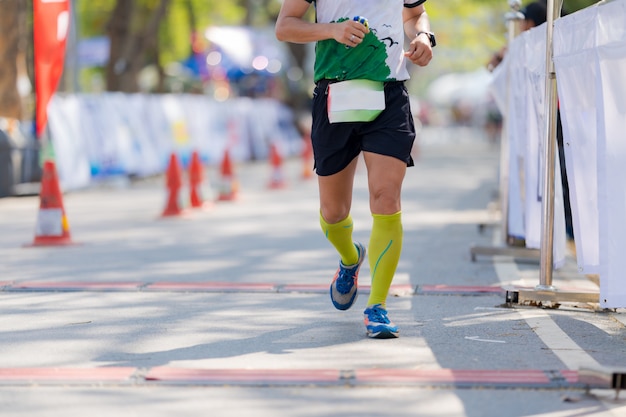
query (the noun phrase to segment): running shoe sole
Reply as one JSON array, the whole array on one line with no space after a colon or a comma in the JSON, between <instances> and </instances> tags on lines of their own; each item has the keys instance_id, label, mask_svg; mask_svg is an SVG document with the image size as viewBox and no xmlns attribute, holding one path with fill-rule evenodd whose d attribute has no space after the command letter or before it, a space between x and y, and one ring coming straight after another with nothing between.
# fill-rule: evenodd
<instances>
[{"instance_id":1,"label":"running shoe sole","mask_svg":"<svg viewBox=\"0 0 626 417\"><path fill-rule=\"evenodd\" d=\"M379 304L366 308L364 312L364 321L366 328L367 336L371 338L382 339L396 338L399 337L399 330L389 319L387 315L387 311Z\"/></svg>"}]
</instances>

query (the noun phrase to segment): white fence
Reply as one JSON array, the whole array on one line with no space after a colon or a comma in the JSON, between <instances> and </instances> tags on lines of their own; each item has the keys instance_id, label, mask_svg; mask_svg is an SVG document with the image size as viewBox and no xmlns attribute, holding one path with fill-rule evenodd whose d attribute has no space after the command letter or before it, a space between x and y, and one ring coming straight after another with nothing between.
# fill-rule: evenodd
<instances>
[{"instance_id":1,"label":"white fence","mask_svg":"<svg viewBox=\"0 0 626 417\"><path fill-rule=\"evenodd\" d=\"M626 307L626 23L626 0L614 0L595 5L554 21L554 58L563 131L564 143L578 265L581 273L600 273L600 305L609 308ZM540 208L542 168L541 157L545 139L545 74L546 24L521 34L512 41L504 62L494 75L493 89L501 109L506 109L506 134L510 144L509 163L509 232L526 238L527 246L538 248L541 234L541 213ZM561 259L565 237L560 172L557 158L555 174L555 261Z\"/></svg>"},{"instance_id":2,"label":"white fence","mask_svg":"<svg viewBox=\"0 0 626 417\"><path fill-rule=\"evenodd\" d=\"M184 94L178 95L161 95L106 93L97 94L55 95L48 108L49 124L61 185L64 190L86 187L99 179L119 175L147 176L164 172L172 152L176 152L186 167L192 151L197 149L204 163L212 164L220 162L227 147L234 161L268 158L269 143L276 143L284 157L299 153L302 146L301 136L295 126L291 110L276 100L240 98L219 102L205 96Z\"/></svg>"}]
</instances>

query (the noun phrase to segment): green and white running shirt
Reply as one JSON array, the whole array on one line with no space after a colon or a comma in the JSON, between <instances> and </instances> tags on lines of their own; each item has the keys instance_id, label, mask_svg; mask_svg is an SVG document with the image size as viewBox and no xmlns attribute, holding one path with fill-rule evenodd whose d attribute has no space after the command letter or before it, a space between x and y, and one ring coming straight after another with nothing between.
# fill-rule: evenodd
<instances>
[{"instance_id":1,"label":"green and white running shirt","mask_svg":"<svg viewBox=\"0 0 626 417\"><path fill-rule=\"evenodd\" d=\"M315 5L317 22L322 23L339 22L359 16L367 19L370 31L359 45L353 48L349 48L333 39L318 41L315 50L314 80L329 79L334 80L367 79L377 81L403 81L409 78L403 49L405 36L404 32L402 12L404 7L412 8L423 4L425 0L305 0Z\"/></svg>"}]
</instances>

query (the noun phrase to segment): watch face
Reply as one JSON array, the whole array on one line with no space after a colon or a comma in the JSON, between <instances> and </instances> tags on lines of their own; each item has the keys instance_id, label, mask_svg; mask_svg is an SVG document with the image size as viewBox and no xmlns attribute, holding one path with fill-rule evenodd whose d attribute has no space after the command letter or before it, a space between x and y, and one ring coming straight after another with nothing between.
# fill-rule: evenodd
<instances>
[{"instance_id":1,"label":"watch face","mask_svg":"<svg viewBox=\"0 0 626 417\"><path fill-rule=\"evenodd\" d=\"M418 32L418 36L422 34L424 34L428 37L431 47L437 46L436 45L436 40L435 35L431 32L427 32L421 31L423 32Z\"/></svg>"},{"instance_id":2,"label":"watch face","mask_svg":"<svg viewBox=\"0 0 626 417\"><path fill-rule=\"evenodd\" d=\"M432 33L428 33L429 38L431 46L431 47L435 47L436 45L436 39L434 34Z\"/></svg>"}]
</instances>

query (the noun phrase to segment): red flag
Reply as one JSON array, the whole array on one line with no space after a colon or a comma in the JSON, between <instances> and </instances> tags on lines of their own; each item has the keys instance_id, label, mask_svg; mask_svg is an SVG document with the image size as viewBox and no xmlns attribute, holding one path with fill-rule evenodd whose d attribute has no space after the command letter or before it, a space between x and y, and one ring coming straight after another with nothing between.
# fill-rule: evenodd
<instances>
[{"instance_id":1,"label":"red flag","mask_svg":"<svg viewBox=\"0 0 626 417\"><path fill-rule=\"evenodd\" d=\"M70 24L69 5L69 0L33 0L34 46L35 81L36 101L36 134L40 137L47 122L47 106L55 91L62 74L65 55L65 46Z\"/></svg>"}]
</instances>

